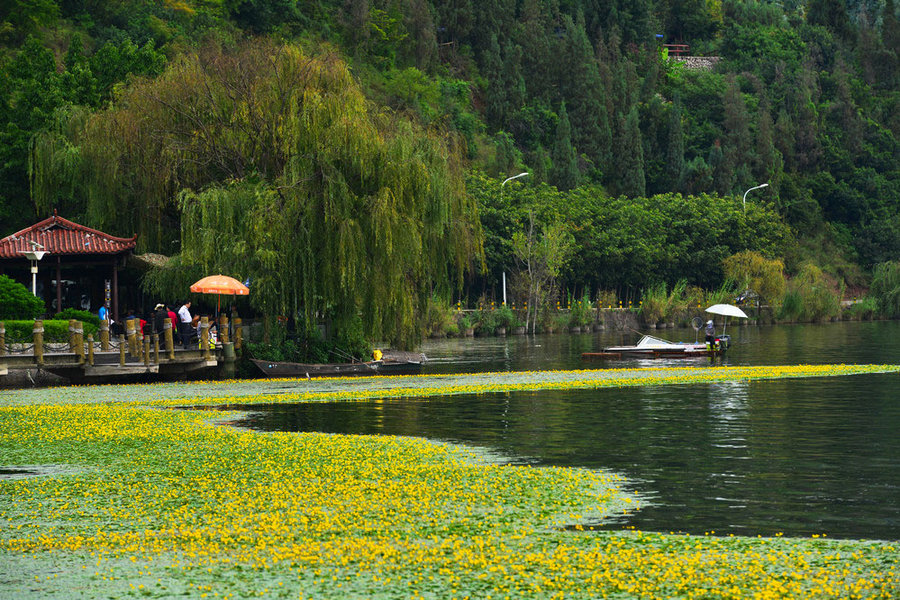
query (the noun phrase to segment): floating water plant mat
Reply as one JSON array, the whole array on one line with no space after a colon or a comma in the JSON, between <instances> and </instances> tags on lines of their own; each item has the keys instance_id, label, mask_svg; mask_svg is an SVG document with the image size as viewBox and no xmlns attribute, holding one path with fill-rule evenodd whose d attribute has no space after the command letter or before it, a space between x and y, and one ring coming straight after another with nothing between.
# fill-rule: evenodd
<instances>
[{"instance_id":1,"label":"floating water plant mat","mask_svg":"<svg viewBox=\"0 0 900 600\"><path fill-rule=\"evenodd\" d=\"M636 500L622 490L619 476L602 471L495 464L477 450L407 438L253 432L215 425L204 411L159 410L154 404L273 401L271 383L80 387L3 395L0 411L0 466L23 477L0 479L0 597L32 598L299 597L324 598L547 598L552 597L895 598L900 592L896 542L668 535L633 532L579 532L577 525L635 509ZM623 372L595 371L381 379L375 381L305 383L289 394L309 394L311 399L462 393L515 389L660 384L898 371L893 367L819 367L680 369Z\"/></svg>"},{"instance_id":2,"label":"floating water plant mat","mask_svg":"<svg viewBox=\"0 0 900 600\"><path fill-rule=\"evenodd\" d=\"M0 390L0 406L49 403L79 404L84 403L119 402L164 406L182 406L187 404L260 403L354 400L500 392L682 384L884 373L900 372L900 365L825 365L704 367L505 372L447 375L384 376L304 379L263 379L132 385L79 386L48 389Z\"/></svg>"}]
</instances>

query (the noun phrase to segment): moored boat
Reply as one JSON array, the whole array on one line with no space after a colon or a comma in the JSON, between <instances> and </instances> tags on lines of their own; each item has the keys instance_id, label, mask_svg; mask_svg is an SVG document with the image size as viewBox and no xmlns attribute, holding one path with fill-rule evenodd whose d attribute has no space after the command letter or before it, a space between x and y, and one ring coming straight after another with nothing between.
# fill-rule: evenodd
<instances>
[{"instance_id":1,"label":"moored boat","mask_svg":"<svg viewBox=\"0 0 900 600\"><path fill-rule=\"evenodd\" d=\"M393 351L387 350L379 360L338 363L300 363L280 361L270 361L255 359L250 359L266 376L278 378L300 378L387 375L418 374L426 360L425 354L406 352Z\"/></svg>"},{"instance_id":2,"label":"moored boat","mask_svg":"<svg viewBox=\"0 0 900 600\"><path fill-rule=\"evenodd\" d=\"M673 342L650 335L643 335L635 345L612 346L606 347L600 353L583 353L582 358L587 360L594 359L617 359L623 356L635 356L649 358L687 358L709 356L720 354L726 350L730 341L730 336L725 335L717 337L714 343L709 347L703 342Z\"/></svg>"}]
</instances>

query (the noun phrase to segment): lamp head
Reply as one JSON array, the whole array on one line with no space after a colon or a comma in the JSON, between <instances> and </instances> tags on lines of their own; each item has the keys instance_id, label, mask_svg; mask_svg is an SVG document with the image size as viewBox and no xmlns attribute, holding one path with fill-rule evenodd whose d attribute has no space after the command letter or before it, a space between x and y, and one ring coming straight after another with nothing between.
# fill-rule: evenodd
<instances>
[{"instance_id":1,"label":"lamp head","mask_svg":"<svg viewBox=\"0 0 900 600\"><path fill-rule=\"evenodd\" d=\"M42 250L32 250L30 251L18 251L23 255L30 260L35 261L40 261L47 252Z\"/></svg>"}]
</instances>

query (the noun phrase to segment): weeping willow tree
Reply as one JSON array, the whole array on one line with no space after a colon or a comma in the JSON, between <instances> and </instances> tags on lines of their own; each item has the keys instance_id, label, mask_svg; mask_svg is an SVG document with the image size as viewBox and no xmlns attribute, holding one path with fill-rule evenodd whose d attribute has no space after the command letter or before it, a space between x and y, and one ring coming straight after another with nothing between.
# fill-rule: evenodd
<instances>
[{"instance_id":1,"label":"weeping willow tree","mask_svg":"<svg viewBox=\"0 0 900 600\"><path fill-rule=\"evenodd\" d=\"M469 269L482 260L480 227L475 204L465 194L459 150L444 132L427 129L370 105L344 63L332 54L309 56L296 47L257 42L230 52L213 47L178 61L157 80L140 82L125 93L115 107L89 118L74 142L80 149L83 193L92 223L113 231L137 231L145 248L170 255L172 241L180 242L181 254L172 278L193 264L205 272L220 272L251 279L251 303L268 314L292 315L312 327L323 317L333 319L337 329L361 318L366 336L408 346L421 338L423 309L434 293L447 295ZM154 287L165 288L166 272L148 277ZM51 176L36 169L36 179Z\"/></svg>"}]
</instances>

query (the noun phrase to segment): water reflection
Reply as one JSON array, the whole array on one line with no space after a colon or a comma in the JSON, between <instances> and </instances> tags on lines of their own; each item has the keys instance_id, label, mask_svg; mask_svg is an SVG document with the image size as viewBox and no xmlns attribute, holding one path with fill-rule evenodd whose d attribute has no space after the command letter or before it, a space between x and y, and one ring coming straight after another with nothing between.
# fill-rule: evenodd
<instances>
[{"instance_id":1,"label":"water reflection","mask_svg":"<svg viewBox=\"0 0 900 600\"><path fill-rule=\"evenodd\" d=\"M626 474L642 494L654 500L625 523L643 530L734 533L744 535L813 535L876 539L900 539L900 447L895 436L900 427L900 403L896 402L896 374L845 377L613 389L525 392L384 401L270 407L247 416L245 424L257 429L418 436L493 448L500 453L545 464L611 469ZM835 362L890 362L898 356L897 323L738 329L735 333L736 346L726 359L733 364L784 364ZM439 358L432 368L451 370L450 355L462 358L457 372L480 370L581 367L580 352L597 349L595 335L437 342L428 354Z\"/></svg>"}]
</instances>

